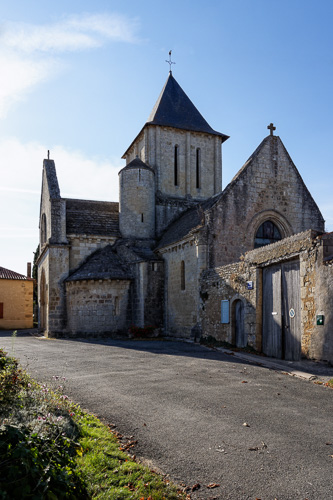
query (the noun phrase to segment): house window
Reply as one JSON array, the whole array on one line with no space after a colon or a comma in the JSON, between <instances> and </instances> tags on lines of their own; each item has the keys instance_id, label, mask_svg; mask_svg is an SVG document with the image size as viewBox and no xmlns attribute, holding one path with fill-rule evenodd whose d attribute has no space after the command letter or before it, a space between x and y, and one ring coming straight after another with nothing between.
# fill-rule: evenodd
<instances>
[{"instance_id":1,"label":"house window","mask_svg":"<svg viewBox=\"0 0 333 500\"><path fill-rule=\"evenodd\" d=\"M4 305L1 301L0 303L0 319L3 319L3 305Z\"/></svg>"},{"instance_id":2,"label":"house window","mask_svg":"<svg viewBox=\"0 0 333 500\"><path fill-rule=\"evenodd\" d=\"M144 220L144 215L142 212L141 217L141 221L143 224Z\"/></svg>"},{"instance_id":3,"label":"house window","mask_svg":"<svg viewBox=\"0 0 333 500\"><path fill-rule=\"evenodd\" d=\"M201 186L200 178L201 162L201 153L200 148L197 148L196 151L196 187L198 190Z\"/></svg>"},{"instance_id":4,"label":"house window","mask_svg":"<svg viewBox=\"0 0 333 500\"><path fill-rule=\"evenodd\" d=\"M254 244L254 248L258 248L278 241L282 239L281 233L276 225L272 221L268 220L263 223L258 229L255 237Z\"/></svg>"},{"instance_id":5,"label":"house window","mask_svg":"<svg viewBox=\"0 0 333 500\"><path fill-rule=\"evenodd\" d=\"M178 163L179 163L178 159L179 153L179 147L177 144L174 148L174 185L177 186L179 185L179 167Z\"/></svg>"},{"instance_id":6,"label":"house window","mask_svg":"<svg viewBox=\"0 0 333 500\"><path fill-rule=\"evenodd\" d=\"M181 264L181 290L185 290L185 263L182 259Z\"/></svg>"}]
</instances>

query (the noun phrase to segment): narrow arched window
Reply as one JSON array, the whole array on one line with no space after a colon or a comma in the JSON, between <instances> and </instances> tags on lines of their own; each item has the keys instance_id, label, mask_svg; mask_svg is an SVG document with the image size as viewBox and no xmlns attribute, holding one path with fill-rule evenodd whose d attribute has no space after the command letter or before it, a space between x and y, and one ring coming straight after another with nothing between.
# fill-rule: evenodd
<instances>
[{"instance_id":1,"label":"narrow arched window","mask_svg":"<svg viewBox=\"0 0 333 500\"><path fill-rule=\"evenodd\" d=\"M181 290L185 290L185 263L182 259L181 264Z\"/></svg>"},{"instance_id":2,"label":"narrow arched window","mask_svg":"<svg viewBox=\"0 0 333 500\"><path fill-rule=\"evenodd\" d=\"M114 310L113 308L114 315L119 315L119 298L117 295L114 300Z\"/></svg>"},{"instance_id":3,"label":"narrow arched window","mask_svg":"<svg viewBox=\"0 0 333 500\"><path fill-rule=\"evenodd\" d=\"M174 150L174 185L177 186L179 185L179 158L178 160L179 152L179 146L177 145L175 145Z\"/></svg>"},{"instance_id":4,"label":"narrow arched window","mask_svg":"<svg viewBox=\"0 0 333 500\"><path fill-rule=\"evenodd\" d=\"M196 151L196 187L198 190L201 186L201 181L200 176L201 164L200 166L201 160L201 153L200 148L197 148Z\"/></svg>"},{"instance_id":5,"label":"narrow arched window","mask_svg":"<svg viewBox=\"0 0 333 500\"><path fill-rule=\"evenodd\" d=\"M282 239L281 233L276 225L272 221L268 220L261 224L257 231L255 238L254 244L254 248L258 248L278 241Z\"/></svg>"},{"instance_id":6,"label":"narrow arched window","mask_svg":"<svg viewBox=\"0 0 333 500\"><path fill-rule=\"evenodd\" d=\"M41 223L41 244L44 245L42 244L46 243L47 235L47 222L45 213L42 214Z\"/></svg>"}]
</instances>

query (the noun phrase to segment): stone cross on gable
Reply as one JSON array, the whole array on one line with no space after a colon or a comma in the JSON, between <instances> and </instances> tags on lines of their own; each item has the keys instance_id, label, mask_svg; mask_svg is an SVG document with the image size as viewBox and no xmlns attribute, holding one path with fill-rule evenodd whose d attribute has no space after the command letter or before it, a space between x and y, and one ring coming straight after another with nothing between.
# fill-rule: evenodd
<instances>
[{"instance_id":1,"label":"stone cross on gable","mask_svg":"<svg viewBox=\"0 0 333 500\"><path fill-rule=\"evenodd\" d=\"M273 131L276 130L276 127L274 127L273 123L270 123L269 127L268 125L267 128L268 129L270 130L270 135L273 136Z\"/></svg>"}]
</instances>

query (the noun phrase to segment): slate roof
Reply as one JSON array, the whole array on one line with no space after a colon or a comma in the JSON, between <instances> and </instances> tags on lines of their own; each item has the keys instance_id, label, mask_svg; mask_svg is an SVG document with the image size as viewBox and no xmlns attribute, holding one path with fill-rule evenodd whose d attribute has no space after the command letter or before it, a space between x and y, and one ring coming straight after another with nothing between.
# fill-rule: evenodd
<instances>
[{"instance_id":1,"label":"slate roof","mask_svg":"<svg viewBox=\"0 0 333 500\"><path fill-rule=\"evenodd\" d=\"M218 200L221 194L218 194L201 203L196 206L185 211L175 222L171 223L162 236L156 249L162 248L168 245L181 240L194 232L204 226L205 221L204 218L204 212L213 206Z\"/></svg>"},{"instance_id":2,"label":"slate roof","mask_svg":"<svg viewBox=\"0 0 333 500\"><path fill-rule=\"evenodd\" d=\"M137 157L134 159L123 168L119 171L119 173L123 171L123 170L136 169L144 169L152 171L154 173L155 173L153 169L141 160L141 159Z\"/></svg>"},{"instance_id":3,"label":"slate roof","mask_svg":"<svg viewBox=\"0 0 333 500\"><path fill-rule=\"evenodd\" d=\"M53 199L57 199L60 198L60 192L56 171L55 164L54 160L46 159L44 159L43 164L46 174L47 178L50 197Z\"/></svg>"},{"instance_id":4,"label":"slate roof","mask_svg":"<svg viewBox=\"0 0 333 500\"><path fill-rule=\"evenodd\" d=\"M201 114L177 82L170 72L167 80L151 113L145 125L155 125L172 127L184 130L207 133L220 136L223 142L230 137L212 129L208 123ZM134 140L124 154L123 159L135 140Z\"/></svg>"},{"instance_id":5,"label":"slate roof","mask_svg":"<svg viewBox=\"0 0 333 500\"><path fill-rule=\"evenodd\" d=\"M66 199L66 234L83 234L101 236L120 236L119 229L119 204L116 202L109 202L73 199Z\"/></svg>"},{"instance_id":6,"label":"slate roof","mask_svg":"<svg viewBox=\"0 0 333 500\"><path fill-rule=\"evenodd\" d=\"M66 279L66 281L94 280L116 279L123 280L132 278L132 275L129 269L119 258L113 250L110 244L107 246L94 252L88 258L77 270Z\"/></svg>"},{"instance_id":7,"label":"slate roof","mask_svg":"<svg viewBox=\"0 0 333 500\"><path fill-rule=\"evenodd\" d=\"M117 241L116 246L117 255L121 258L123 262L130 264L132 263L145 261L146 262L159 260L154 251L149 248L145 247L137 247L133 245L129 245L124 241Z\"/></svg>"},{"instance_id":8,"label":"slate roof","mask_svg":"<svg viewBox=\"0 0 333 500\"><path fill-rule=\"evenodd\" d=\"M19 274L15 272L2 267L0 267L0 279L4 279L21 280L28 280L28 278L26 276Z\"/></svg>"},{"instance_id":9,"label":"slate roof","mask_svg":"<svg viewBox=\"0 0 333 500\"><path fill-rule=\"evenodd\" d=\"M152 111L146 123L151 124L165 126L169 126L192 131L203 132L221 136L225 140L229 137L214 130L210 126L177 82L170 71L168 78Z\"/></svg>"}]
</instances>

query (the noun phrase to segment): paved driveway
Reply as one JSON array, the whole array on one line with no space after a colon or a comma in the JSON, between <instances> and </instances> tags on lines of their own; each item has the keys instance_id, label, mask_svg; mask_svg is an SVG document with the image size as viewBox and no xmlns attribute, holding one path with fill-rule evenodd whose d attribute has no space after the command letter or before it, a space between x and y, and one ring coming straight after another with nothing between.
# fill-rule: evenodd
<instances>
[{"instance_id":1,"label":"paved driveway","mask_svg":"<svg viewBox=\"0 0 333 500\"><path fill-rule=\"evenodd\" d=\"M19 358L23 366L39 381L50 381L54 374L67 377L67 393L84 407L116 426L117 430L138 440L135 453L171 476L174 481L188 485L200 484L201 488L192 494L192 498L284 500L324 500L333 499L333 390L324 387L241 361L232 356L212 351L197 345L175 342L147 341L110 341L50 340L18 335L13 344L12 338L0 335L0 345ZM211 490L206 487L210 483L219 483L219 487Z\"/></svg>"}]
</instances>

